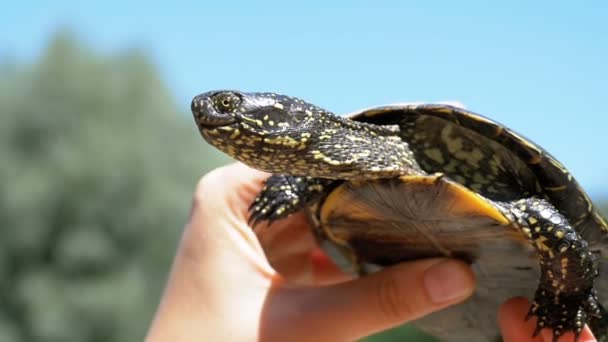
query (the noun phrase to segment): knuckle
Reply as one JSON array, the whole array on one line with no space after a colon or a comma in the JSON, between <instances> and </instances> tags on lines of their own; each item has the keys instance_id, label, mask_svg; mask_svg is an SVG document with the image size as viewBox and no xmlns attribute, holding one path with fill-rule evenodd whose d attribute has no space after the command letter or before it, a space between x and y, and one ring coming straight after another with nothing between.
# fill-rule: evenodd
<instances>
[{"instance_id":1,"label":"knuckle","mask_svg":"<svg viewBox=\"0 0 608 342\"><path fill-rule=\"evenodd\" d=\"M416 315L416 311L411 302L407 300L407 296L404 290L398 281L393 277L387 277L389 278L380 280L375 287L374 294L376 304L381 315L382 315L388 319L400 321Z\"/></svg>"}]
</instances>

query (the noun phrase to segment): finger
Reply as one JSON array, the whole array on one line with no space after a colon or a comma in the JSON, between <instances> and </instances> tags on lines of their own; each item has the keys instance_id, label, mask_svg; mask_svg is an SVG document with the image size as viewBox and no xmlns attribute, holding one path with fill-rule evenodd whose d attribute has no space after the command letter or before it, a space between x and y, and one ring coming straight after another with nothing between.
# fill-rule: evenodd
<instances>
[{"instance_id":1,"label":"finger","mask_svg":"<svg viewBox=\"0 0 608 342\"><path fill-rule=\"evenodd\" d=\"M234 163L213 170L204 176L197 185L193 200L195 208L198 206L203 206L207 209L216 210L221 213L228 211L237 215L239 219L245 221L248 212L248 208L262 187L264 181L268 178L269 174L253 169L241 163Z\"/></svg>"},{"instance_id":2,"label":"finger","mask_svg":"<svg viewBox=\"0 0 608 342\"><path fill-rule=\"evenodd\" d=\"M199 268L221 268L231 264L234 269L239 262L245 267L253 267L269 276L273 276L277 273L269 265L257 238L246 222L247 208L261 187L264 180L268 175L250 168L240 163L235 163L211 171L200 180L195 191L190 219L182 238L178 257L186 255L189 259L199 262Z\"/></svg>"},{"instance_id":3,"label":"finger","mask_svg":"<svg viewBox=\"0 0 608 342\"><path fill-rule=\"evenodd\" d=\"M319 248L311 251L311 256L313 267L313 284L320 285L329 285L344 282L353 279L353 275L343 272L331 259L326 253Z\"/></svg>"},{"instance_id":4,"label":"finger","mask_svg":"<svg viewBox=\"0 0 608 342\"><path fill-rule=\"evenodd\" d=\"M298 213L286 219L279 220L270 226L265 225L258 225L255 230L256 234L271 265L288 281L293 284L310 284L312 280L313 270L313 266L310 254L312 250L316 248L316 244L310 228L303 213Z\"/></svg>"},{"instance_id":5,"label":"finger","mask_svg":"<svg viewBox=\"0 0 608 342\"><path fill-rule=\"evenodd\" d=\"M504 303L499 310L498 317L498 322L503 338L505 342L534 341L553 342L553 332L549 329L543 329L540 335L534 338L531 337L537 323L535 317L527 321L524 318L528 313L530 306L529 302L526 298L518 297L509 300ZM579 337L579 342L589 342L596 341L590 329L586 326ZM558 341L574 341L574 334L570 332L561 337Z\"/></svg>"},{"instance_id":6,"label":"finger","mask_svg":"<svg viewBox=\"0 0 608 342\"><path fill-rule=\"evenodd\" d=\"M270 263L290 284L309 285L325 285L347 280L351 278L339 269L319 247L304 214L300 212L289 217L278 221L269 226L261 225L256 228L256 233Z\"/></svg>"},{"instance_id":7,"label":"finger","mask_svg":"<svg viewBox=\"0 0 608 342\"><path fill-rule=\"evenodd\" d=\"M283 306L292 298L289 308L274 316L288 321L292 319L304 320L306 328L312 331L331 331L334 335L327 340L354 340L371 334L418 318L461 301L468 297L474 291L474 275L466 264L459 261L447 259L430 259L400 264L363 278L335 285L313 289L299 289L285 290L288 295L284 297ZM282 310L280 304L278 310Z\"/></svg>"},{"instance_id":8,"label":"finger","mask_svg":"<svg viewBox=\"0 0 608 342\"><path fill-rule=\"evenodd\" d=\"M535 319L525 320L526 315L530 307L530 304L526 298L517 297L509 300L500 307L498 314L498 322L504 342L543 341L542 336L532 337L536 324Z\"/></svg>"}]
</instances>

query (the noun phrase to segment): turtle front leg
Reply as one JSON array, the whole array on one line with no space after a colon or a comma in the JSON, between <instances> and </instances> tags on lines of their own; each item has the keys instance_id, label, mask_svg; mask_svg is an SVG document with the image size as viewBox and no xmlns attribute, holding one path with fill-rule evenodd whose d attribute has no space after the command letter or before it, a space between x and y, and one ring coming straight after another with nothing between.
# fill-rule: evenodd
<instances>
[{"instance_id":1,"label":"turtle front leg","mask_svg":"<svg viewBox=\"0 0 608 342\"><path fill-rule=\"evenodd\" d=\"M317 199L322 195L327 193L332 184L336 183L336 180L331 180L319 178L293 176L287 175L273 175L267 179L263 188L249 208L250 213L249 222L252 227L264 221L268 221L269 224L279 219L284 218L302 209L311 201Z\"/></svg>"},{"instance_id":2,"label":"turtle front leg","mask_svg":"<svg viewBox=\"0 0 608 342\"><path fill-rule=\"evenodd\" d=\"M581 237L562 215L548 202L540 199L533 198L521 200L511 203L509 211L514 215L523 233L536 250L541 268L540 284L536 291L533 303L526 319L537 316L537 324L533 335L535 336L544 328L549 328L553 330L554 342L567 331L573 331L577 339L586 323L602 318L603 309L597 298L594 287L594 280L598 274L597 266L585 240ZM593 332L601 335L603 332Z\"/></svg>"}]
</instances>

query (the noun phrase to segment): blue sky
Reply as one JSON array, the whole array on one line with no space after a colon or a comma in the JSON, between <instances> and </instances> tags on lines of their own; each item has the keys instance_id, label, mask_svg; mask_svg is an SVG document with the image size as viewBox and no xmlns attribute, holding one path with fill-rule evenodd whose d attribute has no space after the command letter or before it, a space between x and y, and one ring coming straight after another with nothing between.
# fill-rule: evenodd
<instances>
[{"instance_id":1,"label":"blue sky","mask_svg":"<svg viewBox=\"0 0 608 342\"><path fill-rule=\"evenodd\" d=\"M275 91L301 97L338 113L345 113L362 107L393 102L459 100L472 110L493 118L530 137L560 159L595 197L608 195L608 117L608 1L567 2L563 1L509 1L500 4L484 1L336 1L329 5L322 1L310 1L293 4L287 1L172 1L160 5L152 2L107 0L102 2L58 1L14 1L0 13L0 54L33 61L57 28L71 28L86 43L102 53L135 46L143 48L151 54L174 93L176 100L187 110L191 96L210 89L229 88L253 91Z\"/></svg>"}]
</instances>

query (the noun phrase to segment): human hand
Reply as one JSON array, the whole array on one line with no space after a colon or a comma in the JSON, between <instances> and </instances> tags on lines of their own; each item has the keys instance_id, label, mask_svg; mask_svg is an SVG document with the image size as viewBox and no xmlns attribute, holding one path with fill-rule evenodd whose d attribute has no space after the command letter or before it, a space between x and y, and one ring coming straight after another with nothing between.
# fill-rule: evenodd
<instances>
[{"instance_id":1,"label":"human hand","mask_svg":"<svg viewBox=\"0 0 608 342\"><path fill-rule=\"evenodd\" d=\"M527 321L523 319L526 315L530 307L530 302L524 298L513 298L504 303L501 307L498 314L498 321L503 337L503 342L552 342L553 338L552 331L548 329L543 329L537 337L533 338L530 334L534 331L536 323L534 318ZM578 342L595 342L596 340L588 327L586 325L579 338ZM574 341L573 333L569 332L561 337L558 341Z\"/></svg>"},{"instance_id":2,"label":"human hand","mask_svg":"<svg viewBox=\"0 0 608 342\"><path fill-rule=\"evenodd\" d=\"M303 216L297 215L275 223L270 227L260 227L255 233L247 224L247 209L269 175L248 168L239 163L215 170L205 176L198 185L194 198L191 216L183 235L162 300L148 334L147 341L287 341L351 341L415 319L464 300L474 291L474 277L466 263L448 259L432 259L403 263L359 279L351 279L339 271L317 248Z\"/></svg>"}]
</instances>

